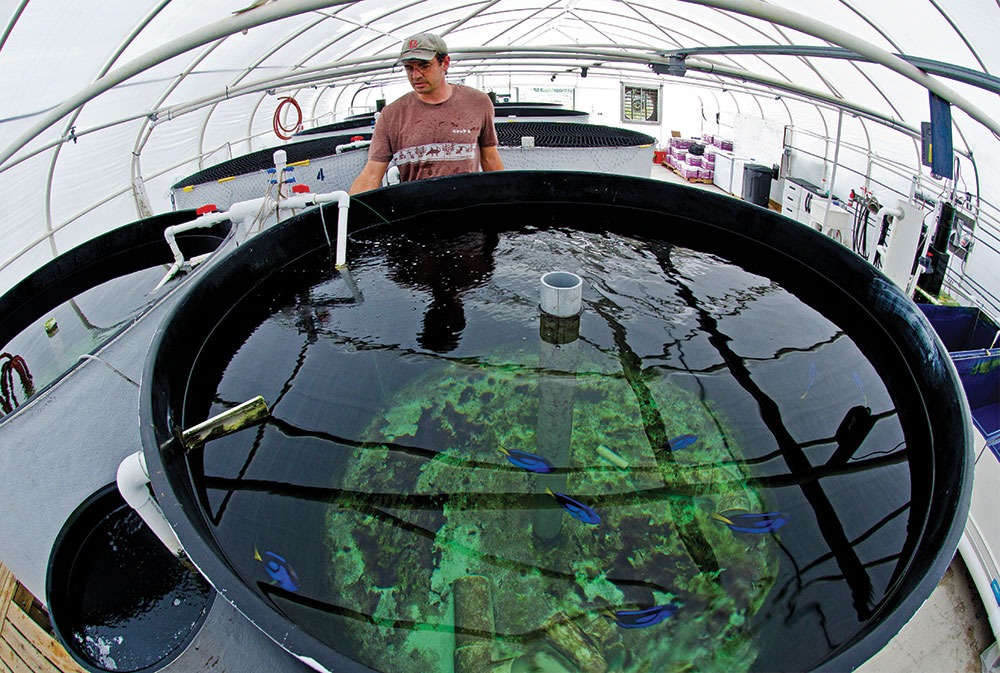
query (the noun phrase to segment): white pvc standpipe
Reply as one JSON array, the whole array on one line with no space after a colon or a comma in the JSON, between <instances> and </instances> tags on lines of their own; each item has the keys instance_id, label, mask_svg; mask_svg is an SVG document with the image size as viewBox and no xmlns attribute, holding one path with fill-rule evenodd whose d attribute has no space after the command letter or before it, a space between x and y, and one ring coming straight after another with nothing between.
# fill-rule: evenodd
<instances>
[{"instance_id":1,"label":"white pvc standpipe","mask_svg":"<svg viewBox=\"0 0 1000 673\"><path fill-rule=\"evenodd\" d=\"M540 280L541 286L540 307L543 312L555 317L565 318L579 315L582 309L582 280L578 275L568 272L558 271L544 274Z\"/></svg>"},{"instance_id":2,"label":"white pvc standpipe","mask_svg":"<svg viewBox=\"0 0 1000 673\"><path fill-rule=\"evenodd\" d=\"M832 172L828 187L822 228L823 234L828 231L829 216L833 199L833 191L839 163L839 159L842 142L842 128L844 112L841 108L838 115L838 120L836 141Z\"/></svg>"}]
</instances>

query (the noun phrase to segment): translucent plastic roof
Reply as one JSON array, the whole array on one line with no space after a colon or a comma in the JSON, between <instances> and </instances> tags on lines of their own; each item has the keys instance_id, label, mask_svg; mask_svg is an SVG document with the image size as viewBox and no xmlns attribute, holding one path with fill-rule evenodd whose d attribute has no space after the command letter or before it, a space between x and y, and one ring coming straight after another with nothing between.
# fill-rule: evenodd
<instances>
[{"instance_id":1,"label":"translucent plastic roof","mask_svg":"<svg viewBox=\"0 0 1000 673\"><path fill-rule=\"evenodd\" d=\"M665 94L689 89L720 112L740 111L832 139L841 121L845 139L919 171L919 124L929 119L928 88L951 103L961 173L954 187L970 194L981 217L983 246L997 252L1000 185L993 168L998 150L1000 45L995 35L1000 19L998 0L339 0L259 0L247 9L248 0L136 0L113 3L68 3L55 0L4 0L0 14L0 188L5 206L0 233L0 292L58 253L101 232L171 208L168 189L174 181L218 160L279 143L272 130L272 118L281 96L295 96L308 123L334 121L370 107L403 79L393 62L403 38L425 29L445 35L452 53L450 78L483 87L533 79L571 84L582 76L664 85ZM997 295L1000 280L985 270L979 278L985 292ZM980 255L984 269L997 259Z\"/></svg>"}]
</instances>

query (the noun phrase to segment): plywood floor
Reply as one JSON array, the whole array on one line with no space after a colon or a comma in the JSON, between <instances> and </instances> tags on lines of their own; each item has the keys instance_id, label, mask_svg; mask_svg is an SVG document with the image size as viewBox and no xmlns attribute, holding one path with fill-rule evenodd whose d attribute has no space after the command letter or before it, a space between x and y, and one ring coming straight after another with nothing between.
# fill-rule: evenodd
<instances>
[{"instance_id":1,"label":"plywood floor","mask_svg":"<svg viewBox=\"0 0 1000 673\"><path fill-rule=\"evenodd\" d=\"M21 586L4 565L0 564L0 673L86 673L70 657L52 635L47 616L35 598Z\"/></svg>"}]
</instances>

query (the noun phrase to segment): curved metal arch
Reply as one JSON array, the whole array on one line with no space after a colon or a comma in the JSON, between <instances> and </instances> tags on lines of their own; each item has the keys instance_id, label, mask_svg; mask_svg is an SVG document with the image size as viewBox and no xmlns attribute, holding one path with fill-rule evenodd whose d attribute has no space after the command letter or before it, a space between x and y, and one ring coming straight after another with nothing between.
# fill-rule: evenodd
<instances>
[{"instance_id":1,"label":"curved metal arch","mask_svg":"<svg viewBox=\"0 0 1000 673\"><path fill-rule=\"evenodd\" d=\"M812 70L823 83L831 93L838 97L843 98L843 94L823 75L811 60L801 56L800 59L808 68ZM793 44L793 42L780 26L774 26L776 32L784 38L788 44Z\"/></svg>"},{"instance_id":2,"label":"curved metal arch","mask_svg":"<svg viewBox=\"0 0 1000 673\"><path fill-rule=\"evenodd\" d=\"M120 44L99 72L97 79L104 78L124 52L134 41L138 36L170 2L170 0L161 0L132 30ZM45 203L44 207L46 231L53 255L58 254L52 226L52 191L55 170L63 145L55 146L50 162L45 187ZM81 105L73 111L64 127L63 136L69 135L85 105ZM25 0L21 8L28 3Z\"/></svg>"},{"instance_id":3,"label":"curved metal arch","mask_svg":"<svg viewBox=\"0 0 1000 673\"><path fill-rule=\"evenodd\" d=\"M852 11L890 44L897 53L903 52L899 45L884 31L876 24L846 0L840 0L841 3ZM975 173L977 177L977 201L979 198L978 167L973 157L971 147L966 140L957 121L953 121L953 125L963 140ZM966 43L973 55L980 64L984 72L989 72L982 61L966 40L961 32L936 4L933 4ZM887 102L901 120L902 116L882 90L864 74L860 67L855 64L856 68L871 82L876 90ZM919 157L916 165L922 165ZM996 1L1000 7L1000 0Z\"/></svg>"},{"instance_id":4,"label":"curved metal arch","mask_svg":"<svg viewBox=\"0 0 1000 673\"><path fill-rule=\"evenodd\" d=\"M747 0L680 0L684 2L713 6L783 25L855 51L895 71L939 95L961 109L1000 137L1000 124L977 106L952 88L909 63L874 45L849 34L842 29L823 23L797 12L769 4Z\"/></svg>"},{"instance_id":5,"label":"curved metal arch","mask_svg":"<svg viewBox=\"0 0 1000 673\"><path fill-rule=\"evenodd\" d=\"M655 43L655 36L647 32L634 31L628 36L631 37L637 35L648 38L650 43L633 45L624 44L616 40L602 31L598 30L597 26L612 26L618 30L628 30L624 27L616 24L602 22L588 21L589 26L608 40L608 44L599 44L579 43L575 46L582 49L587 48L614 49L624 50L628 49L636 51L649 51L651 56L656 53L660 48ZM676 33L680 36L686 38L695 43L700 43L688 35L680 33Z\"/></svg>"},{"instance_id":6,"label":"curved metal arch","mask_svg":"<svg viewBox=\"0 0 1000 673\"><path fill-rule=\"evenodd\" d=\"M480 8L441 31L439 34L442 37L446 36L458 28L497 4L502 0L491 0Z\"/></svg>"},{"instance_id":7,"label":"curved metal arch","mask_svg":"<svg viewBox=\"0 0 1000 673\"><path fill-rule=\"evenodd\" d=\"M769 35L763 30L738 16L724 13L721 9L712 8L716 12L725 16L730 20L734 21L751 31L759 34L765 39L775 43L780 44L775 38ZM814 66L808 60L803 58L802 60L805 65L815 72L820 79L830 89L832 93L836 94L836 92L823 77ZM789 79L774 65L770 63L764 58L760 57L761 62L787 80ZM677 16L654 7L649 7L651 9L665 13L669 16ZM723 35L723 39L728 39L736 45L736 41ZM786 36L779 32L784 38L790 42ZM743 68L741 64L736 63L737 67ZM628 3L630 6L639 3ZM791 120L790 112L789 116Z\"/></svg>"},{"instance_id":8,"label":"curved metal arch","mask_svg":"<svg viewBox=\"0 0 1000 673\"><path fill-rule=\"evenodd\" d=\"M294 72L340 41L363 30L375 30L370 28L370 24L383 19L405 9L410 9L428 1L426 0L416 0L402 7L395 8L377 16L367 25L363 25L347 20L339 15L339 10L331 14L320 12L327 18L342 21L353 27L318 47L304 57L299 59L287 72ZM266 97L265 92L254 105L248 118L247 135L248 151L252 151L252 130L256 115ZM376 30L379 34L351 51L355 52L391 34ZM477 3L473 2L461 6L466 7Z\"/></svg>"},{"instance_id":9,"label":"curved metal arch","mask_svg":"<svg viewBox=\"0 0 1000 673\"><path fill-rule=\"evenodd\" d=\"M355 28L344 33L314 50L304 58L300 59L297 64L293 66L292 71L301 67L337 42L353 34L361 29L374 30L371 25L386 18L424 3L428 0L417 0L402 7L397 7L377 16L366 24L359 24L351 22L342 16L326 15L352 24ZM487 2L471 2L453 8L449 11L455 11L469 7L478 7L473 12L445 27L443 31L436 29L441 34L454 30L491 8L501 0L487 0ZM360 49L371 44L384 37L392 37L392 34L377 30L380 34L359 47L352 48L352 52L356 52ZM420 22L422 17L396 26L394 30ZM259 103L254 109L254 115L259 108ZM253 119L251 116L250 124L252 128Z\"/></svg>"},{"instance_id":10,"label":"curved metal arch","mask_svg":"<svg viewBox=\"0 0 1000 673\"><path fill-rule=\"evenodd\" d=\"M737 44L733 38L703 24L699 23L688 17L683 17L658 7L643 4L635 2L624 3L639 14L635 7L637 5L650 10L658 12L672 18L682 20L688 23L697 23L698 26L718 36L722 39ZM765 39L777 42L774 38L766 34L758 28L743 20L738 17L728 16L748 29L758 33ZM786 76L776 67L765 59L760 58L761 63L788 81L792 81ZM735 67L741 68L744 66L733 58L732 60Z\"/></svg>"},{"instance_id":11,"label":"curved metal arch","mask_svg":"<svg viewBox=\"0 0 1000 673\"><path fill-rule=\"evenodd\" d=\"M706 45L703 41L694 38L689 34L678 31L668 32L637 10L633 3L626 2L625 5L639 16L643 21L656 28L680 48L680 42L674 38L675 35L685 39L694 44ZM712 29L706 29L710 32L719 36L723 39L727 39L725 36ZM645 48L652 50L658 49L655 43L652 43ZM761 59L765 65L774 69L777 74L782 75L780 71L774 68L765 61ZM734 67L740 67L740 64L734 59L730 59ZM599 11L602 13L617 15L610 12ZM669 16L680 17L667 13ZM686 23L694 23L689 20ZM592 12L596 10L588 10Z\"/></svg>"},{"instance_id":12,"label":"curved metal arch","mask_svg":"<svg viewBox=\"0 0 1000 673\"><path fill-rule=\"evenodd\" d=\"M29 0L22 0L21 4L17 8L3 33L0 37L0 51L2 51L3 47L13 30L17 22L28 4Z\"/></svg>"},{"instance_id":13,"label":"curved metal arch","mask_svg":"<svg viewBox=\"0 0 1000 673\"><path fill-rule=\"evenodd\" d=\"M204 48L179 75L174 78L172 83L167 86L154 105L154 109L158 109L196 67L200 64L228 38L224 37ZM151 125L151 121L147 116L139 129L132 152L130 171L130 177L133 185L138 180L143 180L139 163L141 153L156 127ZM139 217L147 217L141 206L137 202L137 209ZM198 149L199 156L204 149L200 143Z\"/></svg>"},{"instance_id":14,"label":"curved metal arch","mask_svg":"<svg viewBox=\"0 0 1000 673\"><path fill-rule=\"evenodd\" d=\"M8 160L29 142L82 105L112 88L161 62L225 36L276 20L307 12L317 8L353 2L358 0L285 0L281 3L268 3L251 12L224 18L176 38L113 70L46 112L40 119L0 152L0 172L6 171Z\"/></svg>"},{"instance_id":15,"label":"curved metal arch","mask_svg":"<svg viewBox=\"0 0 1000 673\"><path fill-rule=\"evenodd\" d=\"M846 7L874 30L891 45L895 52L902 53L902 50L896 42L879 26L863 13L852 5L848 0L840 0L841 4ZM854 64L855 69L867 80L883 99L901 121L903 116L892 101L885 93L864 71L859 65Z\"/></svg>"},{"instance_id":16,"label":"curved metal arch","mask_svg":"<svg viewBox=\"0 0 1000 673\"><path fill-rule=\"evenodd\" d=\"M232 85L237 85L279 50L310 30L319 25L329 17L323 12L323 17L311 23L301 27L281 42L265 52L232 81ZM204 141L211 118L221 102L216 103L207 111L200 130L198 144L199 165L200 169L203 163L204 149ZM337 9L338 13L343 7Z\"/></svg>"},{"instance_id":17,"label":"curved metal arch","mask_svg":"<svg viewBox=\"0 0 1000 673\"><path fill-rule=\"evenodd\" d=\"M539 14L552 8L562 2L562 0L553 0L550 4L536 10L520 21L509 26L498 34L489 39L484 41L484 45L494 44L499 38L507 32L514 29L526 21L530 20ZM517 10L521 12L525 10Z\"/></svg>"},{"instance_id":18,"label":"curved metal arch","mask_svg":"<svg viewBox=\"0 0 1000 673\"><path fill-rule=\"evenodd\" d=\"M941 7L936 0L928 0L932 6L936 9L956 33L969 50L984 72L989 73L989 71L985 64L977 52L962 32L947 13Z\"/></svg>"}]
</instances>

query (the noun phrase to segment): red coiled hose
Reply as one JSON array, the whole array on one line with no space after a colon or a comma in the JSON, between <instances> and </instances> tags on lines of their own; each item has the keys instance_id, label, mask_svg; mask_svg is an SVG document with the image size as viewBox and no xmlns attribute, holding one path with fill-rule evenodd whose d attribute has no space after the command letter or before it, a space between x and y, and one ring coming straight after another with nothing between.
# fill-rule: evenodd
<instances>
[{"instance_id":1,"label":"red coiled hose","mask_svg":"<svg viewBox=\"0 0 1000 673\"><path fill-rule=\"evenodd\" d=\"M280 101L275 111L273 119L273 126L275 134L280 138L284 140L290 139L294 133L302 128L303 117L301 108L295 99L291 97L283 97ZM298 116L295 124L289 127L283 124L281 118L284 107L289 104L294 108Z\"/></svg>"}]
</instances>

